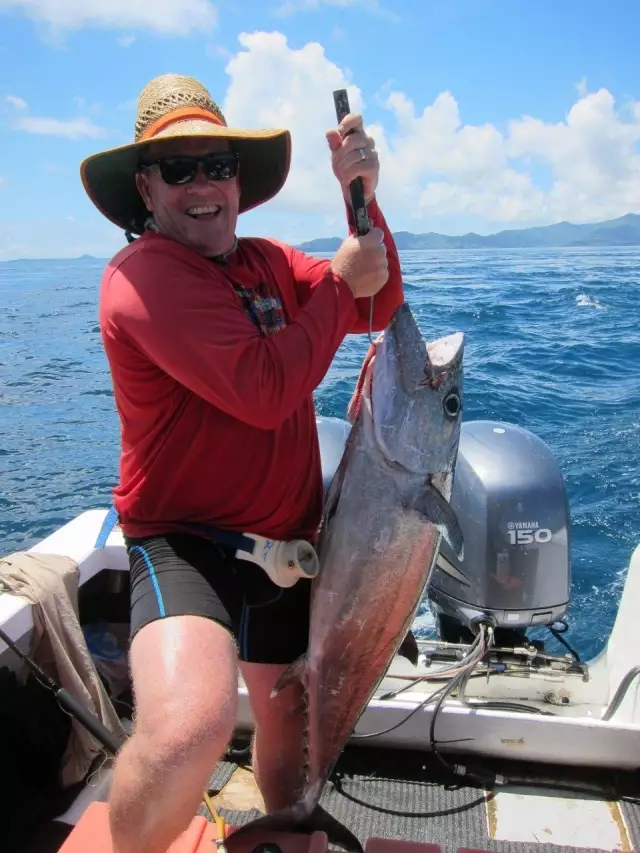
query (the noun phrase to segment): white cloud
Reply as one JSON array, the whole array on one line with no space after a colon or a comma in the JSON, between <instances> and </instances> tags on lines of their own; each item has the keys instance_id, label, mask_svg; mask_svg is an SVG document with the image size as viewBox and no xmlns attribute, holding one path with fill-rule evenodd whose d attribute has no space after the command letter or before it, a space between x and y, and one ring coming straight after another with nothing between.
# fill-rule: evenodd
<instances>
[{"instance_id":1,"label":"white cloud","mask_svg":"<svg viewBox=\"0 0 640 853\"><path fill-rule=\"evenodd\" d=\"M329 149L325 137L326 130L336 126L335 109L332 96L333 89L347 88L352 111L361 111L363 101L360 90L351 84L341 69L327 58L321 45L312 41L299 49L290 49L284 34L260 32L238 36L243 49L227 64L226 69L231 78L223 108L228 123L248 127L286 127L292 132L292 166L289 181L273 203L275 207L307 212L326 209L326 205L341 199L340 192L330 167Z\"/></svg>"},{"instance_id":2,"label":"white cloud","mask_svg":"<svg viewBox=\"0 0 640 853\"><path fill-rule=\"evenodd\" d=\"M0 10L19 9L35 22L43 22L58 30L78 29L89 26L115 28L121 30L144 28L165 34L185 35L189 33L212 29L217 24L217 11L209 0L116 0L101 0L0 0Z\"/></svg>"},{"instance_id":3,"label":"white cloud","mask_svg":"<svg viewBox=\"0 0 640 853\"><path fill-rule=\"evenodd\" d=\"M398 207L414 211L412 216L417 219L435 215L465 214L499 222L511 222L522 218L530 207L541 204L541 192L533 186L531 177L509 164L503 135L492 125L462 125L457 102L450 92L442 92L421 113L417 113L414 105L402 92L392 91L383 103L393 116L395 129L392 134L381 124L367 128L375 140L381 161L380 195Z\"/></svg>"},{"instance_id":4,"label":"white cloud","mask_svg":"<svg viewBox=\"0 0 640 853\"><path fill-rule=\"evenodd\" d=\"M88 119L81 117L68 120L62 120L53 118L32 116L34 117L20 117L11 124L14 129L37 135L43 135L56 136L76 140L82 138L98 138L105 134L104 129L96 125Z\"/></svg>"},{"instance_id":5,"label":"white cloud","mask_svg":"<svg viewBox=\"0 0 640 853\"><path fill-rule=\"evenodd\" d=\"M504 134L492 125L463 125L455 98L449 93L441 94L418 116L411 102L401 93L392 93L386 102L396 121L397 131L391 136L382 128L376 128L383 165L380 188L399 201L408 198L416 177L421 189L419 200L422 215L467 215L479 217L488 222L528 224L563 220L586 221L614 217L640 208L640 157L636 146L640 137L640 122L636 116L626 121L616 112L614 98L606 89L580 97L562 122L550 123L526 116L510 122ZM536 186L532 169L539 165L551 168L551 187Z\"/></svg>"},{"instance_id":6,"label":"white cloud","mask_svg":"<svg viewBox=\"0 0 640 853\"><path fill-rule=\"evenodd\" d=\"M120 47L124 48L128 48L135 42L136 38L134 35L126 35L118 38L117 42Z\"/></svg>"},{"instance_id":7,"label":"white cloud","mask_svg":"<svg viewBox=\"0 0 640 853\"><path fill-rule=\"evenodd\" d=\"M627 122L616 109L614 96L605 88L585 95L572 106L563 122L551 124L527 116L511 123L505 147L511 157L529 157L550 167L554 178L552 187L545 198L550 216L564 218L580 216L585 220L617 215L638 209L640 201L640 153L637 148L640 137L640 116L635 105Z\"/></svg>"},{"instance_id":8,"label":"white cloud","mask_svg":"<svg viewBox=\"0 0 640 853\"><path fill-rule=\"evenodd\" d=\"M11 105L14 109L22 111L28 109L28 105L26 101L19 97L10 94L5 97L5 102Z\"/></svg>"},{"instance_id":9,"label":"white cloud","mask_svg":"<svg viewBox=\"0 0 640 853\"><path fill-rule=\"evenodd\" d=\"M393 229L459 231L457 223L473 221L484 232L515 225L540 224L561 221L597 221L640 210L640 101L618 102L607 89L588 92L585 81L565 115L553 122L529 115L516 116L503 126L465 123L454 92L443 91L430 102L414 102L401 90L397 80L388 80L378 92L366 92L371 101L378 97L382 110L366 129L374 136L381 161L380 202ZM362 93L346 69L331 61L321 44L312 41L300 48L291 47L281 32L241 33L238 49L227 63L228 89L210 93L222 106L230 125L248 127L288 127L293 140L291 173L284 190L269 205L243 216L238 233L271 233L296 242L316 235L345 233L341 193L332 172L325 132L336 125L332 90L347 87L353 111L370 114ZM43 238L42 224L0 227L0 257L96 254L107 256L123 243L122 233L107 223L85 227L83 212L78 212L76 223L66 223L55 239ZM12 109L12 124L27 132L53 134L72 139L102 136L106 131L81 116L70 121L33 117ZM122 109L134 109L134 100L121 104ZM454 223L451 229L441 227L444 220Z\"/></svg>"},{"instance_id":10,"label":"white cloud","mask_svg":"<svg viewBox=\"0 0 640 853\"><path fill-rule=\"evenodd\" d=\"M83 138L97 138L105 135L106 131L88 118L81 116L66 120L48 117L19 115L13 118L10 123L11 129L38 135L55 136L75 140ZM88 103L85 97L75 96L73 101L78 111L93 113L100 112L100 103ZM29 107L23 99L10 95L4 99L10 103L18 110L24 113Z\"/></svg>"},{"instance_id":11,"label":"white cloud","mask_svg":"<svg viewBox=\"0 0 640 853\"><path fill-rule=\"evenodd\" d=\"M617 110L614 96L606 89L588 93L585 81L580 94L562 121L548 122L529 116L513 118L502 131L492 124L464 124L454 93L442 92L429 104L417 106L402 91L386 90L381 102L389 118L366 128L375 139L381 162L379 198L395 227L408 227L410 218L427 223L436 216L475 217L488 225L549 223L562 220L591 221L615 217L631 211L640 212L640 101ZM340 194L331 170L325 130L336 125L331 90L347 86L352 110L367 113L361 92L316 42L294 50L281 33L256 32L240 36L241 49L226 66L230 79L225 105L228 122L248 126L285 126L292 131L293 149L290 177L282 193L270 204L274 211L327 212L340 203ZM541 173L551 176L541 184Z\"/></svg>"}]
</instances>

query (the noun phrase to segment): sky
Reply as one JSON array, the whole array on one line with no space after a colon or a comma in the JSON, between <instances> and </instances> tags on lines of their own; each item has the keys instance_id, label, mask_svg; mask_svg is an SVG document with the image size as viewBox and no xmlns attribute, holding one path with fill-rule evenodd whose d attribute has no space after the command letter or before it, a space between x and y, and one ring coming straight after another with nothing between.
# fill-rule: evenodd
<instances>
[{"instance_id":1,"label":"sky","mask_svg":"<svg viewBox=\"0 0 640 853\"><path fill-rule=\"evenodd\" d=\"M238 235L272 236L294 244L313 237L347 235L341 191L332 173L325 131L336 124L332 91L347 87L352 111L361 113L381 159L378 200L392 231L483 234L562 221L596 222L640 211L640 4L635 0L544 0L246 0L0 0L0 259L74 257L85 253L107 258L125 244L123 232L103 218L85 194L78 174L85 156L132 141L138 94L151 77L168 72L194 76L206 86L232 126L288 128L292 134L292 163L287 183L275 199L239 217Z\"/></svg>"}]
</instances>

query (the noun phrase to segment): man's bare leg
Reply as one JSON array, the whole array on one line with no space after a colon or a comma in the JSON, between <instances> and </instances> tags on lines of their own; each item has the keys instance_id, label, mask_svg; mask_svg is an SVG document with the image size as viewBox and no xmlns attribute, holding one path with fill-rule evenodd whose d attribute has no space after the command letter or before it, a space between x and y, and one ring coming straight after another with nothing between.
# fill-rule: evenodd
<instances>
[{"instance_id":1,"label":"man's bare leg","mask_svg":"<svg viewBox=\"0 0 640 853\"><path fill-rule=\"evenodd\" d=\"M184 831L197 811L208 778L231 738L236 719L237 699L237 654L232 634L213 621L197 615L162 618L145 626L136 635L131 646L131 667L136 710L132 736L118 755L110 795L110 819L114 853L165 853L171 842Z\"/></svg>"},{"instance_id":2,"label":"man's bare leg","mask_svg":"<svg viewBox=\"0 0 640 853\"><path fill-rule=\"evenodd\" d=\"M253 765L254 773L268 812L272 812L295 802L304 782L304 761L303 744L304 718L302 712L302 692L298 685L286 687L277 697L270 699L270 693L279 676L288 667L277 664L259 664L242 662L240 666L248 691L252 710L256 725L253 746Z\"/></svg>"}]
</instances>

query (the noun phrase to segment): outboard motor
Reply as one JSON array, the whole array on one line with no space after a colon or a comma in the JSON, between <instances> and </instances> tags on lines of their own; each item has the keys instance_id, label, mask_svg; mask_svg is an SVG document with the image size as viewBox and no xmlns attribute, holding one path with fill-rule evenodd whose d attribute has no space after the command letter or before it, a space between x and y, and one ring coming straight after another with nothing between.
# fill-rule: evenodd
<instances>
[{"instance_id":1,"label":"outboard motor","mask_svg":"<svg viewBox=\"0 0 640 853\"><path fill-rule=\"evenodd\" d=\"M529 431L509 423L480 420L463 422L462 426L451 501L464 536L464 559L459 560L444 540L428 588L428 597L437 620L440 637L447 642L469 642L475 634L474 626L480 621L493 623L496 645L513 647L522 643L528 629L552 624L564 618L570 595L569 508L562 476L553 455L544 442ZM351 424L339 418L317 417L325 492L339 464Z\"/></svg>"},{"instance_id":2,"label":"outboard motor","mask_svg":"<svg viewBox=\"0 0 640 853\"><path fill-rule=\"evenodd\" d=\"M334 475L340 463L351 428L351 424L347 421L339 418L323 416L317 416L316 420L318 431L324 492L326 497Z\"/></svg>"},{"instance_id":3,"label":"outboard motor","mask_svg":"<svg viewBox=\"0 0 640 853\"><path fill-rule=\"evenodd\" d=\"M427 590L442 639L452 642L466 642L474 633L474 625L481 621L493 623L497 644L512 646L521 642L528 628L552 624L564 618L570 594L569 509L563 480L557 464L546 444L532 433L513 424L484 420L463 422L451 501L464 535L464 556L460 561L444 540Z\"/></svg>"}]
</instances>

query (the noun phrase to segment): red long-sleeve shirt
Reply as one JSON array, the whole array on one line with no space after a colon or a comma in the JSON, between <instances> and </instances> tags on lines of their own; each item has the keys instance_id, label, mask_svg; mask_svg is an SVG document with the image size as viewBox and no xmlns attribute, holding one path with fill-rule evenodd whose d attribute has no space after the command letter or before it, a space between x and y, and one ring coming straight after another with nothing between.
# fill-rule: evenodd
<instances>
[{"instance_id":1,"label":"red long-sleeve shirt","mask_svg":"<svg viewBox=\"0 0 640 853\"><path fill-rule=\"evenodd\" d=\"M323 496L319 448L312 394L324 377L345 335L368 331L370 299L355 300L347 284L330 270L328 260L315 258L271 239L242 238L226 264L208 260L173 240L151 230L120 251L107 266L101 283L100 326L121 422L120 482L114 491L114 502L125 535L140 536L179 530L194 522L281 539L314 537L321 519ZM394 242L375 200L368 206L372 223L384 229L389 265L389 281L374 299L374 329L384 329L403 297L400 266ZM349 216L350 233L354 233L353 219Z\"/></svg>"}]
</instances>

